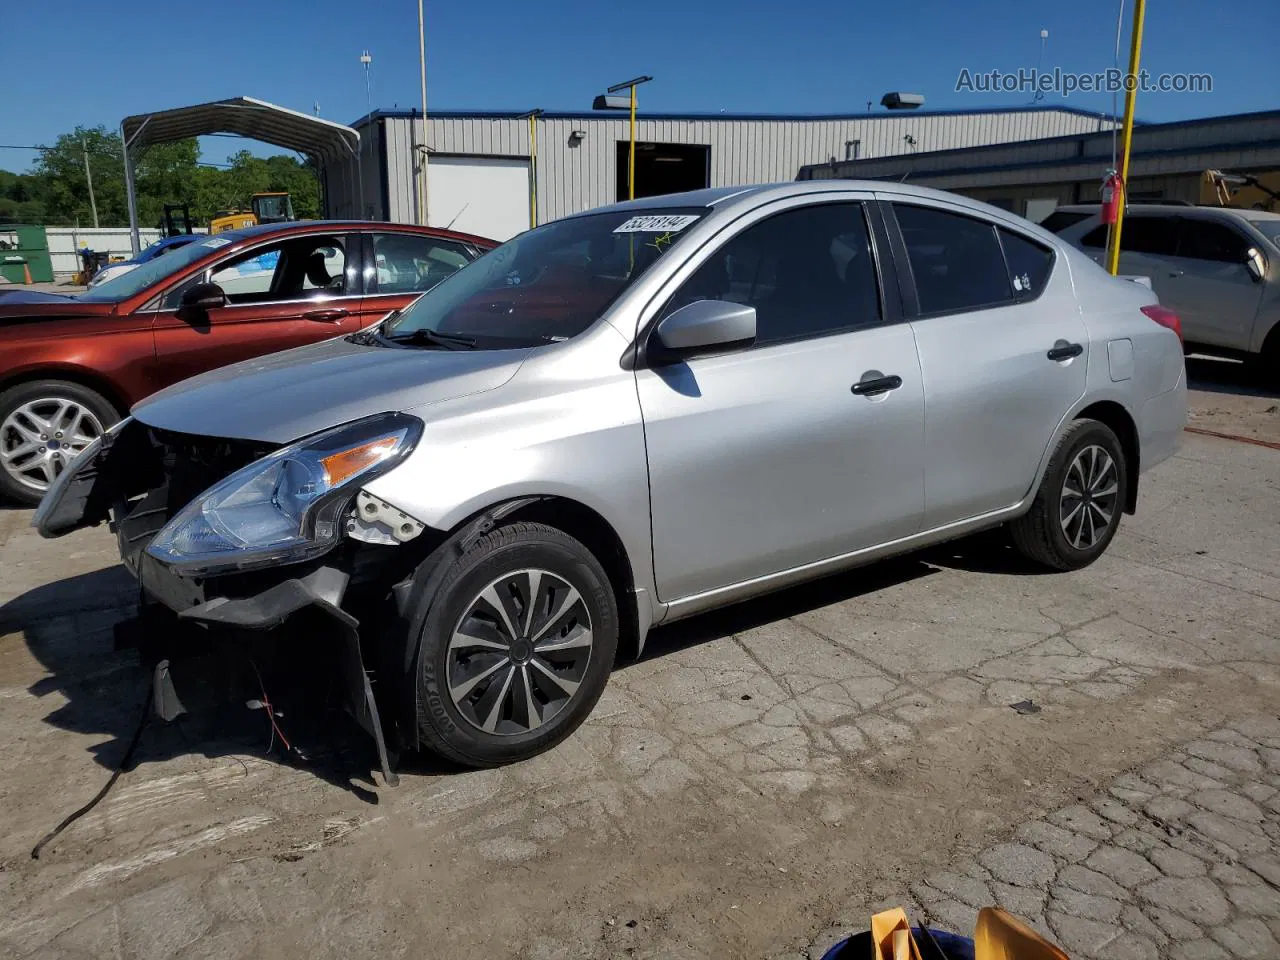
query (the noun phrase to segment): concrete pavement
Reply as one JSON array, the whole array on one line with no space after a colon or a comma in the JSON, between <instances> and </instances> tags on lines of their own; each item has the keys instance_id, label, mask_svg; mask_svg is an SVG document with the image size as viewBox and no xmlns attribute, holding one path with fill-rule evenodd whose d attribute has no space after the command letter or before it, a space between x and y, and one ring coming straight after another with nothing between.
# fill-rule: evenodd
<instances>
[{"instance_id":1,"label":"concrete pavement","mask_svg":"<svg viewBox=\"0 0 1280 960\"><path fill-rule=\"evenodd\" d=\"M27 853L35 840L99 788L133 730L144 680L127 655L111 652L110 624L127 612L132 586L112 565L110 536L93 530L50 544L32 536L23 511L0 512L0 767L0 901L0 955L48 957L448 956L575 957L813 957L885 903L963 933L983 903L1006 905L1080 958L1280 956L1280 452L1189 436L1180 455L1145 477L1140 504L1101 562L1074 575L1036 575L991 537L965 541L821 582L659 631L643 661L620 670L585 728L554 752L515 767L463 774L412 764L396 790L285 766L263 756L267 739L151 727L144 736L140 766L34 862ZM357 738L334 746L335 757L366 750ZM1042 709L1024 716L1009 706L1026 698Z\"/></svg>"}]
</instances>

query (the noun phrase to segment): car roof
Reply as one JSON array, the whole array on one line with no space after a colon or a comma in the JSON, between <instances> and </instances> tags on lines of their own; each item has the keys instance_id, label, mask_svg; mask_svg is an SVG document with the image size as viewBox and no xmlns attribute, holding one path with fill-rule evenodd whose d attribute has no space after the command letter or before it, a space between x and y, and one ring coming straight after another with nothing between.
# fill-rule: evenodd
<instances>
[{"instance_id":1,"label":"car roof","mask_svg":"<svg viewBox=\"0 0 1280 960\"><path fill-rule=\"evenodd\" d=\"M256 225L222 232L216 235L234 243L246 239L255 239L278 234L317 232L327 232L339 230L387 230L425 235L473 243L484 246L496 246L498 241L476 235L447 229L411 224L366 220L335 220L300 220Z\"/></svg>"},{"instance_id":2,"label":"car roof","mask_svg":"<svg viewBox=\"0 0 1280 960\"><path fill-rule=\"evenodd\" d=\"M1013 217L1008 212L962 195L933 188L891 181L847 179L802 180L746 186L726 186L631 200L592 209L571 216L581 216L606 212L649 211L676 208L702 207L722 211L741 206L753 207L772 200L834 192L871 192L945 201L950 204L965 207L987 216L1000 215L1003 219ZM1013 216L1015 222L1023 219Z\"/></svg>"}]
</instances>

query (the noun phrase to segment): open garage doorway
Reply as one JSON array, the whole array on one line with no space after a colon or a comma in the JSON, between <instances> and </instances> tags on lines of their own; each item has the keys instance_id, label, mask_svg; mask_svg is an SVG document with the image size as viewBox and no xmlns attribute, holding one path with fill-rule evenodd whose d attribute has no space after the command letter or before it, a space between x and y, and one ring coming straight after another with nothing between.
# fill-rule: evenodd
<instances>
[{"instance_id":1,"label":"open garage doorway","mask_svg":"<svg viewBox=\"0 0 1280 960\"><path fill-rule=\"evenodd\" d=\"M636 176L635 197L642 198L709 187L710 161L710 149L708 145L636 142ZM628 199L628 167L629 141L617 141L617 197L619 201Z\"/></svg>"}]
</instances>

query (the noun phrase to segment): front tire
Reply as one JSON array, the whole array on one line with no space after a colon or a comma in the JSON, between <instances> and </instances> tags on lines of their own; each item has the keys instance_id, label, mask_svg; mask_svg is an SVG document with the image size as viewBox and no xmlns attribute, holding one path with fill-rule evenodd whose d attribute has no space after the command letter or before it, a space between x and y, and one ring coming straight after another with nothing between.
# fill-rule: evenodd
<instances>
[{"instance_id":1,"label":"front tire","mask_svg":"<svg viewBox=\"0 0 1280 960\"><path fill-rule=\"evenodd\" d=\"M574 732L594 707L605 687L617 650L619 627L616 599L603 567L581 543L561 531L539 523L513 523L484 535L448 569L423 624L416 682L417 724L420 740L438 754L469 767L490 767L526 759L553 747Z\"/></svg>"},{"instance_id":2,"label":"front tire","mask_svg":"<svg viewBox=\"0 0 1280 960\"><path fill-rule=\"evenodd\" d=\"M95 391L75 383L55 380L43 380L18 385L0 393L0 493L25 505L37 505L57 475L69 465L74 456L120 418L113 406Z\"/></svg>"},{"instance_id":3,"label":"front tire","mask_svg":"<svg viewBox=\"0 0 1280 960\"><path fill-rule=\"evenodd\" d=\"M1046 567L1063 571L1080 569L1094 562L1107 548L1117 531L1127 488L1127 464L1122 447L1114 432L1106 425L1090 418L1073 421L1057 444L1030 510L1009 525L1015 548L1027 558Z\"/></svg>"}]
</instances>

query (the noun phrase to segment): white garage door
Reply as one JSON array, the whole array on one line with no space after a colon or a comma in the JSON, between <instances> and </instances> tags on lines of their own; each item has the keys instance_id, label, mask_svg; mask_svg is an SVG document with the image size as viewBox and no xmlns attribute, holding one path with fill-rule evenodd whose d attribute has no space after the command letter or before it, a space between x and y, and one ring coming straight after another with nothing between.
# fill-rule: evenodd
<instances>
[{"instance_id":1,"label":"white garage door","mask_svg":"<svg viewBox=\"0 0 1280 960\"><path fill-rule=\"evenodd\" d=\"M445 227L503 241L529 228L529 166L527 160L499 158L464 158L431 155L428 164L430 222L432 226Z\"/></svg>"}]
</instances>

